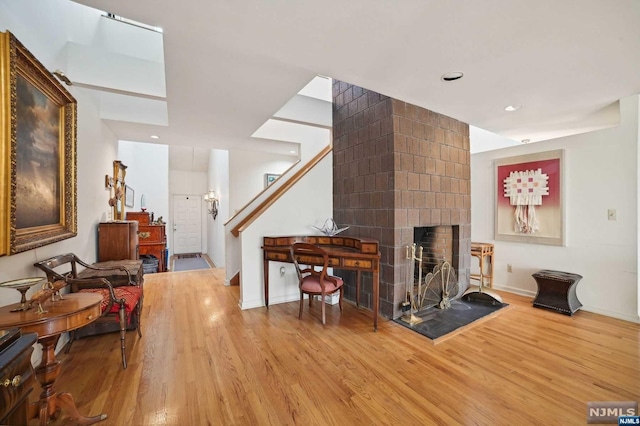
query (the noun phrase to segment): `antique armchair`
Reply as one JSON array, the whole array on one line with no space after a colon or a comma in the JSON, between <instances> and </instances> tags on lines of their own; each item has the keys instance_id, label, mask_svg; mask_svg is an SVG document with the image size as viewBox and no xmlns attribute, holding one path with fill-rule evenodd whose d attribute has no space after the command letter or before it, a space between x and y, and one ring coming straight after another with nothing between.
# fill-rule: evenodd
<instances>
[{"instance_id":1,"label":"antique armchair","mask_svg":"<svg viewBox=\"0 0 640 426\"><path fill-rule=\"evenodd\" d=\"M325 296L340 291L339 302L340 311L342 311L343 284L342 278L327 274L328 264L328 254L322 249L314 245L305 243L294 243L290 249L290 255L296 270L299 282L300 296L299 319L302 319L304 294L309 295L309 305L311 308L313 296L320 295L321 299L322 323L326 325L325 316ZM315 265L320 265L321 269L317 271Z\"/></svg>"},{"instance_id":2,"label":"antique armchair","mask_svg":"<svg viewBox=\"0 0 640 426\"><path fill-rule=\"evenodd\" d=\"M116 331L120 331L122 361L123 367L127 368L125 348L125 341L126 331L135 329L141 338L141 316L143 300L143 270L141 261L127 260L103 262L95 264L89 264L80 260L74 253L68 253L37 262L33 265L46 273L48 281L52 283L61 280L68 282L71 293L80 292L89 292L101 294L103 298L101 307L102 316L92 323L70 333L70 341L64 353L68 353L74 340L86 336ZM69 270L60 272L55 268L65 268ZM85 268L79 272L78 265Z\"/></svg>"}]
</instances>

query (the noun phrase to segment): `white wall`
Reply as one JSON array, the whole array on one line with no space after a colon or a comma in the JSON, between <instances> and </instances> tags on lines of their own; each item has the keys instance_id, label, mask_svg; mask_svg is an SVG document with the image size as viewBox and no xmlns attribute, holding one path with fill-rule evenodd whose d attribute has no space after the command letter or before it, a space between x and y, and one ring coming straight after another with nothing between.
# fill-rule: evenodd
<instances>
[{"instance_id":1,"label":"white wall","mask_svg":"<svg viewBox=\"0 0 640 426\"><path fill-rule=\"evenodd\" d=\"M254 197L264 189L265 174L281 174L294 164L297 158L291 156L267 153L235 150L229 151L229 182L230 186L229 199L229 207L230 215L233 215L242 208Z\"/></svg>"},{"instance_id":2,"label":"white wall","mask_svg":"<svg viewBox=\"0 0 640 426\"><path fill-rule=\"evenodd\" d=\"M68 88L78 103L77 140L77 203L78 235L73 238L15 255L0 258L0 281L33 276L45 276L32 264L49 257L74 251L84 261L95 262L97 252L97 224L107 219L109 193L104 184L105 175L112 173L112 161L116 159L117 140L113 134L100 120L97 102L93 95L85 89L72 87ZM0 1L0 31L9 30L49 69L56 69L57 48L66 36L65 27L54 20L57 15L56 1L44 3L35 8L31 2L13 1ZM17 291L8 289L0 289L0 305L18 302L20 298ZM34 363L40 358L41 354L37 344L33 359ZM59 348L67 341L65 336L59 342ZM33 287L30 292L37 290Z\"/></svg>"},{"instance_id":3,"label":"white wall","mask_svg":"<svg viewBox=\"0 0 640 426\"><path fill-rule=\"evenodd\" d=\"M208 248L207 252L210 258L218 268L225 267L226 260L225 253L225 243L224 224L229 218L229 156L229 152L225 150L217 150L215 149L210 151L208 173L208 190L214 190L219 201L217 218L214 220L211 215L207 215L207 236ZM232 267L232 271L238 272L240 266ZM224 284L229 285L229 279L226 279Z\"/></svg>"},{"instance_id":4,"label":"white wall","mask_svg":"<svg viewBox=\"0 0 640 426\"><path fill-rule=\"evenodd\" d=\"M239 304L242 309L247 309L264 306L262 241L264 236L281 235L315 235L319 233L310 226L321 226L325 220L333 215L333 186L331 182L333 159L332 155L328 155L301 179L247 229L241 233L240 238L242 265L241 270L240 299ZM298 281L292 264L274 262L270 262L270 268L270 304L282 303L299 299ZM280 276L279 269L282 265L286 268L284 276Z\"/></svg>"},{"instance_id":5,"label":"white wall","mask_svg":"<svg viewBox=\"0 0 640 426\"><path fill-rule=\"evenodd\" d=\"M522 143L496 134L480 128L472 126L469 126L470 142L470 150L471 154L500 149L514 146L518 146Z\"/></svg>"},{"instance_id":6,"label":"white wall","mask_svg":"<svg viewBox=\"0 0 640 426\"><path fill-rule=\"evenodd\" d=\"M537 287L531 274L541 269L555 269L579 274L583 276L577 288L578 297L584 305L583 309L639 323L637 270L638 262L638 174L638 127L639 99L637 95L620 101L621 124L617 127L499 150L471 155L472 240L495 243L495 285L499 288L531 296L535 295ZM498 241L494 241L494 224L496 188L493 159L556 149L565 149L564 175L565 179L565 225L567 229L567 247L559 247ZM607 209L617 209L617 221L608 221ZM506 264L512 264L513 272L508 274Z\"/></svg>"},{"instance_id":7,"label":"white wall","mask_svg":"<svg viewBox=\"0 0 640 426\"><path fill-rule=\"evenodd\" d=\"M255 208L287 181L279 178L268 189L252 200L250 205L240 214L235 216L233 211L228 212L232 217L225 224L225 270L227 283L241 270L245 261L242 245L244 238L232 236L231 230ZM331 132L316 132L313 137L300 144L300 160L289 168L284 179L288 179L304 167L331 142ZM229 190L232 195L237 191L246 190L231 180L235 174L239 173L238 169L244 170L254 176L250 181L249 185L256 185L247 191L246 198L255 197L256 193L251 191L262 191L256 187L261 178L264 186L264 166L256 165L251 169L243 167L242 163L238 161L235 170L230 165L230 179ZM322 180L329 189L334 187L331 179L332 173L328 173ZM314 193L303 194L297 201L298 204L305 203L307 199L314 198ZM298 207L290 205L288 211L294 211ZM252 239L251 246L262 243ZM334 200L330 197L325 202L331 204ZM237 160L241 160L243 157L236 156ZM249 226L254 227L255 222ZM248 260L253 263L253 258ZM273 172L269 169L269 174Z\"/></svg>"},{"instance_id":8,"label":"white wall","mask_svg":"<svg viewBox=\"0 0 640 426\"><path fill-rule=\"evenodd\" d=\"M168 198L169 192L168 146L156 144L126 141L120 141L118 147L118 159L124 163L127 167L125 183L134 189L135 193L134 207L125 209L125 211L141 211L141 194L145 195L147 211L154 213L154 218L158 219L161 215L166 223L170 215L169 202Z\"/></svg>"}]
</instances>

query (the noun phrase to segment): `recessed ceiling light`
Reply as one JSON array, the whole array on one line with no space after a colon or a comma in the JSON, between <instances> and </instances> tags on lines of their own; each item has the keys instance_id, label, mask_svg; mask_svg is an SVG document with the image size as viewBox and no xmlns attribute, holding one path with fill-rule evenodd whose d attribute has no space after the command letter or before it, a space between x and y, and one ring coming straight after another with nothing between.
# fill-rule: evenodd
<instances>
[{"instance_id":1,"label":"recessed ceiling light","mask_svg":"<svg viewBox=\"0 0 640 426\"><path fill-rule=\"evenodd\" d=\"M512 112L520 109L521 107L522 109L522 105L509 105L504 108L505 111Z\"/></svg>"},{"instance_id":2,"label":"recessed ceiling light","mask_svg":"<svg viewBox=\"0 0 640 426\"><path fill-rule=\"evenodd\" d=\"M153 139L159 139L160 137L156 135L151 135L150 137Z\"/></svg>"},{"instance_id":3,"label":"recessed ceiling light","mask_svg":"<svg viewBox=\"0 0 640 426\"><path fill-rule=\"evenodd\" d=\"M461 72L449 72L441 76L441 80L445 81L446 82L451 82L459 79L463 77L463 73Z\"/></svg>"},{"instance_id":4,"label":"recessed ceiling light","mask_svg":"<svg viewBox=\"0 0 640 426\"><path fill-rule=\"evenodd\" d=\"M296 154L296 152L297 151L293 150L288 151L292 154Z\"/></svg>"}]
</instances>

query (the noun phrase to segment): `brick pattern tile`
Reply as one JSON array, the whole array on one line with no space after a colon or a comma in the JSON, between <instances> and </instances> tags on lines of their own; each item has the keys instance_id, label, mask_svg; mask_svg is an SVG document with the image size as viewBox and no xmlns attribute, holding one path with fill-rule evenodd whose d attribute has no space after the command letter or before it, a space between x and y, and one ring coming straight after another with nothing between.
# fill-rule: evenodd
<instances>
[{"instance_id":1,"label":"brick pattern tile","mask_svg":"<svg viewBox=\"0 0 640 426\"><path fill-rule=\"evenodd\" d=\"M380 303L382 316L394 318L400 315L399 306L404 297L406 261L404 257L404 247L414 242L414 228L445 225L456 237L458 244L452 248L452 261L457 263L457 273L461 282L468 282L470 263L470 171L469 126L450 117L340 81L334 81L333 90L334 220L341 226L349 226L348 235L374 238L380 240L381 254ZM361 303L371 307L370 278L365 278L361 290ZM346 297L355 299L354 279L347 279Z\"/></svg>"}]
</instances>

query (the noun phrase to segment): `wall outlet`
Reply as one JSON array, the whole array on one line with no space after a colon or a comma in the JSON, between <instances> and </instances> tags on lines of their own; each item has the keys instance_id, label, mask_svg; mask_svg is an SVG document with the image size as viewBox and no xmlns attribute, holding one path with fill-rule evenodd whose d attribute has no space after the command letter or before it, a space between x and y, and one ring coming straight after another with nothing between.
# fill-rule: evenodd
<instances>
[{"instance_id":1,"label":"wall outlet","mask_svg":"<svg viewBox=\"0 0 640 426\"><path fill-rule=\"evenodd\" d=\"M511 264L507 264L507 271L508 273L512 273L513 272L512 270L512 266Z\"/></svg>"}]
</instances>

